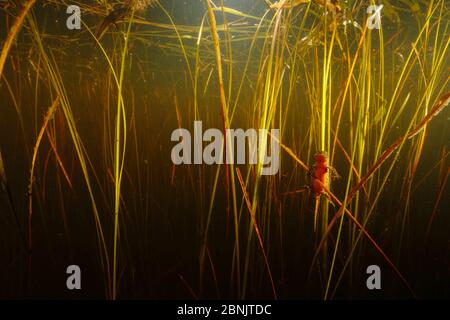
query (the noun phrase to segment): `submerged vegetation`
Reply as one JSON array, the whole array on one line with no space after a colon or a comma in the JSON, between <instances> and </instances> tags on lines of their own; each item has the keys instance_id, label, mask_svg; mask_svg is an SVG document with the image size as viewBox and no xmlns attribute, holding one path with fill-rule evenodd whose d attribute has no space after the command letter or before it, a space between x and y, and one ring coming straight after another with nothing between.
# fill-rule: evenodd
<instances>
[{"instance_id":1,"label":"submerged vegetation","mask_svg":"<svg viewBox=\"0 0 450 320\"><path fill-rule=\"evenodd\" d=\"M74 263L83 269L83 297L130 298L267 298L450 297L450 204L448 195L450 120L450 4L447 0L383 1L381 29L368 28L366 8L376 1L302 1L232 0L86 1L0 1L0 95L2 99L0 127L1 297L74 296L65 289L65 267ZM178 128L192 128L196 120L208 128L265 128L260 145L266 147L271 129L279 129L280 167L276 175L262 175L262 164L174 165L171 160L171 132ZM369 291L366 287L366 267L376 264L382 268L383 291ZM66 29L66 7L73 4L81 7L81 30ZM328 177L331 165L340 176L336 180ZM234 143L224 136L223 146ZM311 176L321 167L321 177ZM318 154L327 156L318 164Z\"/></svg>"}]
</instances>

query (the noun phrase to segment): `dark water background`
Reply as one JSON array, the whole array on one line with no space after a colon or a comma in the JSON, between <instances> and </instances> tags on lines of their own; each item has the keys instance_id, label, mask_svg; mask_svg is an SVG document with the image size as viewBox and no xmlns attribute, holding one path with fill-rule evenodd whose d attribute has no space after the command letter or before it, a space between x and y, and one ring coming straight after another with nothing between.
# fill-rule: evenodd
<instances>
[{"instance_id":1,"label":"dark water background","mask_svg":"<svg viewBox=\"0 0 450 320\"><path fill-rule=\"evenodd\" d=\"M148 36L148 43L131 41L124 91L128 122L136 131L129 130L122 193L119 269L119 298L192 298L188 286L197 291L199 279L198 259L216 167L178 166L172 182L173 167L170 158L171 147L170 134L178 126L175 105L180 107L184 127L192 129L194 101L184 62L175 39ZM0 196L0 298L30 297L47 298L105 298L105 275L101 267L92 208L79 164L62 112L58 111L54 121L59 153L74 187L69 187L59 169L47 138L44 136L37 163L33 216L33 249L30 261L25 251L6 194ZM450 209L449 190L446 186L436 214L428 243L424 241L425 230L437 198L439 175L437 170L430 171L440 159L444 146L448 152L450 112L446 109L429 126L420 163L413 184L405 232L399 242L404 203L400 198L406 168L410 160L408 152L401 153L373 214L376 218L368 224L369 231L394 261L420 297L450 298ZM61 73L78 130L92 165L91 179L108 246L112 245L114 188L111 178L112 150L116 101L116 91L107 86L108 66L92 38L85 32L67 30L65 26L65 6L37 4L34 13L48 51L52 53ZM25 25L6 65L5 73L21 111L23 129L5 82L1 81L0 145L15 206L24 233L27 225L27 187L33 146L45 112L52 102L46 78L36 82L35 68L40 58L30 44L29 26ZM296 197L284 200L280 217L273 212L266 242L272 271L280 298L320 298L323 293L319 284L323 282L316 274L308 283L306 277L315 248L311 209L305 208L306 198ZM352 270L347 272L336 294L337 298L384 298L411 297L395 274L367 241L357 247L358 254ZM234 298L236 293L230 278L234 238L231 220L227 218L223 194L225 183L221 175L208 244L216 273L218 291L208 262L204 276L203 296L210 298ZM303 142L312 115L298 110L305 105L300 82L286 125L286 144L305 154L299 147ZM414 16L405 12L401 26L387 20L385 39L402 28L405 47L387 46L387 75L395 74L399 59L394 50L407 55L409 42L417 36ZM199 26L205 9L203 1L169 1L164 3L176 24ZM199 97L199 113L205 127L220 127L220 110L215 72L206 94ZM271 290L260 254L253 253L248 294L249 298L271 298ZM246 120L251 114L253 87L246 83L237 109L236 127L248 127ZM369 292L365 286L365 266L379 264L383 272L381 292ZM82 268L82 291L70 293L65 286L65 268L75 263ZM224 1L225 5L256 16L264 14L265 6L257 1ZM281 174L294 174L297 187L305 184L305 175L283 151ZM236 79L242 71L249 42L234 44ZM414 110L416 74L412 74L404 92L411 92L409 107L402 116L407 120ZM145 19L169 23L161 11L150 9L145 12ZM346 180L342 178L332 186L336 194L343 200ZM348 171L345 159L336 156L334 165L341 175ZM389 142L400 136L407 129L401 125L389 135ZM0 36L5 39L6 16L0 11ZM280 179L277 186L280 193L292 188L292 184ZM102 19L90 14L85 23L95 27ZM257 61L250 66L251 83L257 77ZM114 44L110 33L103 40L109 51ZM205 51L202 59L213 63L214 55ZM348 224L344 229L342 242L348 242ZM387 78L388 96L392 91L391 79ZM244 239L248 229L246 221L242 230ZM380 177L388 170L386 165L380 170ZM185 42L193 47L195 38ZM207 79L210 68L200 78ZM446 157L443 166L448 168L449 162ZM171 43L172 49L162 46Z\"/></svg>"}]
</instances>

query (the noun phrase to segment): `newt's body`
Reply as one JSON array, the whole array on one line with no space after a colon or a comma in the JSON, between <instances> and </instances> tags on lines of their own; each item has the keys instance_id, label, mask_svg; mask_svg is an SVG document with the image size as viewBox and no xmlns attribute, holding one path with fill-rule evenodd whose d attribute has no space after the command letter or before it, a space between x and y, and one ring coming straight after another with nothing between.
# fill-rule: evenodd
<instances>
[{"instance_id":1,"label":"newt's body","mask_svg":"<svg viewBox=\"0 0 450 320\"><path fill-rule=\"evenodd\" d=\"M327 192L330 186L330 173L333 173L336 177L337 175L333 167L329 166L328 162L329 162L327 153L323 151L319 151L314 156L314 163L310 171L311 181L310 186L314 193L314 229L316 229L317 222L318 208L320 198L323 194L328 198Z\"/></svg>"},{"instance_id":2,"label":"newt's body","mask_svg":"<svg viewBox=\"0 0 450 320\"><path fill-rule=\"evenodd\" d=\"M315 195L315 196L319 196L325 193L325 188L329 188L328 155L324 152L319 152L314 155L314 163L312 167L311 174L311 187Z\"/></svg>"}]
</instances>

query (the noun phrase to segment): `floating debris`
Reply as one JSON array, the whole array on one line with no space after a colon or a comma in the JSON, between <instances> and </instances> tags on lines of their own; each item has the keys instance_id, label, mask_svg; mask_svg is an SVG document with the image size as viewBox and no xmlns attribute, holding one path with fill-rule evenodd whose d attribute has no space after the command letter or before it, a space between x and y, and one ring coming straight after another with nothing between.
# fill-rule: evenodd
<instances>
[{"instance_id":1,"label":"floating debris","mask_svg":"<svg viewBox=\"0 0 450 320\"><path fill-rule=\"evenodd\" d=\"M275 9L286 9L295 7L302 4L306 4L310 2L310 0L281 0L271 5L270 8ZM339 4L339 0L314 0L312 1L319 5L326 8L327 10L337 12L341 11L341 8Z\"/></svg>"}]
</instances>

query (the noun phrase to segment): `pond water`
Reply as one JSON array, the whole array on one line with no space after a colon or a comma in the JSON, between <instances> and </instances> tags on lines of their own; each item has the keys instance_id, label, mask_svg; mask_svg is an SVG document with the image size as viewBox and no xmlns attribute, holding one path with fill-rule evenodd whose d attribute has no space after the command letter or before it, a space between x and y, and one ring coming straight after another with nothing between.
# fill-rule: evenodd
<instances>
[{"instance_id":1,"label":"pond water","mask_svg":"<svg viewBox=\"0 0 450 320\"><path fill-rule=\"evenodd\" d=\"M450 3L446 1L383 1L379 21L367 11L370 0L338 1L340 9L324 6L322 0L270 8L270 1L202 0L118 1L76 1L79 11L68 11L66 2L48 0L35 2L24 18L8 52L0 82L0 153L5 169L0 164L0 298L188 298L284 298L450 298L449 130ZM271 174L262 174L262 162L251 163L247 136L241 138L246 154L235 154L235 162L210 163L193 159L215 140L211 136L195 141L195 121L202 121L203 131L222 133L226 129L260 132L255 150L270 153L279 147L279 169ZM3 51L23 6L0 0L0 41ZM170 137L182 127L192 138L192 163L175 164L171 155L175 146L185 140ZM66 289L66 267L77 264L82 270L82 291ZM381 290L369 290L366 285L369 265L381 267ZM314 186L319 166L323 164L323 195ZM223 158L222 138L210 151L212 157ZM314 154L326 150L326 164L314 163ZM68 20L77 21L80 12L80 28L68 29ZM274 128L280 131L276 142L269 134ZM105 27L98 40L95 35L103 23ZM407 134L420 129L413 137Z\"/></svg>"}]
</instances>

